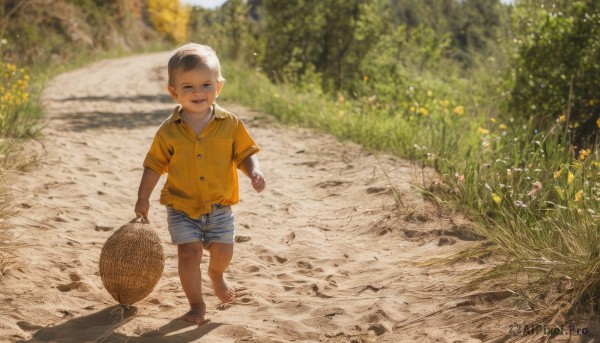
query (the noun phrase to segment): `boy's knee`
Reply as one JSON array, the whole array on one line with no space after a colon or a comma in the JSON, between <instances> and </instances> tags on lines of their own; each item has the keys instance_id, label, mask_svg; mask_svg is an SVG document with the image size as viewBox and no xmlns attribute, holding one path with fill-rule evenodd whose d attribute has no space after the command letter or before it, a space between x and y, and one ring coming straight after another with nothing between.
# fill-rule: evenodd
<instances>
[{"instance_id":1,"label":"boy's knee","mask_svg":"<svg viewBox=\"0 0 600 343\"><path fill-rule=\"evenodd\" d=\"M212 257L213 255L217 256L230 257L233 253L233 251L234 245L232 244L223 243L211 242L210 245L209 249L208 249Z\"/></svg>"},{"instance_id":2,"label":"boy's knee","mask_svg":"<svg viewBox=\"0 0 600 343\"><path fill-rule=\"evenodd\" d=\"M179 259L201 259L203 251L203 247L201 242L197 243L196 242L192 243L182 244L178 245L178 255Z\"/></svg>"}]
</instances>

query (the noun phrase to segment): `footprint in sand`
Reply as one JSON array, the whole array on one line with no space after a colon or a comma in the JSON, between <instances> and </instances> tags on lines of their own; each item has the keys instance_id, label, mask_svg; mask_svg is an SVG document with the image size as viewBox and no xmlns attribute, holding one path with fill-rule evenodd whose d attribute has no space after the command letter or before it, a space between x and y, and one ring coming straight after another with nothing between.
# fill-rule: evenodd
<instances>
[{"instance_id":1,"label":"footprint in sand","mask_svg":"<svg viewBox=\"0 0 600 343\"><path fill-rule=\"evenodd\" d=\"M56 287L59 291L64 292L69 292L75 290L77 290L83 292L88 292L90 291L90 287L86 284L82 282L78 281L75 281L68 284L60 285Z\"/></svg>"},{"instance_id":2,"label":"footprint in sand","mask_svg":"<svg viewBox=\"0 0 600 343\"><path fill-rule=\"evenodd\" d=\"M95 231L109 231L113 230L113 227L107 226L96 225L95 227Z\"/></svg>"},{"instance_id":3,"label":"footprint in sand","mask_svg":"<svg viewBox=\"0 0 600 343\"><path fill-rule=\"evenodd\" d=\"M235 242L238 243L247 242L251 240L251 237L247 236L237 235L235 238Z\"/></svg>"},{"instance_id":4,"label":"footprint in sand","mask_svg":"<svg viewBox=\"0 0 600 343\"><path fill-rule=\"evenodd\" d=\"M261 269L257 266L251 265L253 266L249 266L243 267L244 272L250 273L254 273L259 271Z\"/></svg>"},{"instance_id":5,"label":"footprint in sand","mask_svg":"<svg viewBox=\"0 0 600 343\"><path fill-rule=\"evenodd\" d=\"M283 239L283 243L286 244L290 244L294 239L295 241L296 236L294 232L289 233L291 234L286 235Z\"/></svg>"},{"instance_id":6,"label":"footprint in sand","mask_svg":"<svg viewBox=\"0 0 600 343\"><path fill-rule=\"evenodd\" d=\"M312 269L313 267L311 263L309 262L303 261L299 261L298 263L297 261L297 266L302 269Z\"/></svg>"},{"instance_id":7,"label":"footprint in sand","mask_svg":"<svg viewBox=\"0 0 600 343\"><path fill-rule=\"evenodd\" d=\"M27 331L31 331L38 330L42 328L42 326L37 325L30 323L26 321L18 321L17 324L22 330Z\"/></svg>"},{"instance_id":8,"label":"footprint in sand","mask_svg":"<svg viewBox=\"0 0 600 343\"><path fill-rule=\"evenodd\" d=\"M289 260L287 258L275 255L275 257L276 261L280 263L281 264L283 264Z\"/></svg>"}]
</instances>

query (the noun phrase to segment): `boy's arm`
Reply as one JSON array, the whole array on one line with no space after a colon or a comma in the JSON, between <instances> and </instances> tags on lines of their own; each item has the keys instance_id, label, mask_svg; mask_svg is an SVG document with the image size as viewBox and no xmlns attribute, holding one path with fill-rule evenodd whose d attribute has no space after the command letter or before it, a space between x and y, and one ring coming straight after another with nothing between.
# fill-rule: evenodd
<instances>
[{"instance_id":1,"label":"boy's arm","mask_svg":"<svg viewBox=\"0 0 600 343\"><path fill-rule=\"evenodd\" d=\"M265 189L266 185L263 173L260 169L258 159L254 154L245 158L242 162L238 167L244 174L250 178L253 187L257 192L261 192Z\"/></svg>"},{"instance_id":2,"label":"boy's arm","mask_svg":"<svg viewBox=\"0 0 600 343\"><path fill-rule=\"evenodd\" d=\"M138 198L135 206L135 210L136 218L142 217L144 221L148 221L148 214L150 206L149 199L152 192L159 180L162 175L149 167L145 167L141 180L138 192Z\"/></svg>"}]
</instances>

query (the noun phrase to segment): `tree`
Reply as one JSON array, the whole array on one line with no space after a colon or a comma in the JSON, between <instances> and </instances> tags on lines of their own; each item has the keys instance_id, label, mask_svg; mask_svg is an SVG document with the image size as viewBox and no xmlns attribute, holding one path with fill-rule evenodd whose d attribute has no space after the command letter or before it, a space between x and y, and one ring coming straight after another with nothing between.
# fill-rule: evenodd
<instances>
[{"instance_id":1,"label":"tree","mask_svg":"<svg viewBox=\"0 0 600 343\"><path fill-rule=\"evenodd\" d=\"M598 91L600 81L600 3L596 0L561 0L552 5L546 2L528 0L519 2L515 14L515 31L519 34L516 41L516 51L514 67L512 71L509 104L513 112L534 119L534 124L540 127L548 127L559 117L568 120L573 129L573 143L581 147L592 144L597 132L596 122L600 114L600 98Z\"/></svg>"}]
</instances>

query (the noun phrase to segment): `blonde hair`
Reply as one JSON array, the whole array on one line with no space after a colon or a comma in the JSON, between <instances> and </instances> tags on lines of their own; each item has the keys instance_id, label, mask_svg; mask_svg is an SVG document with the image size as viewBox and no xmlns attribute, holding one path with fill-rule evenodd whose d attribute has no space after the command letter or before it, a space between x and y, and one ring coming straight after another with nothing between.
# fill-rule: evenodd
<instances>
[{"instance_id":1,"label":"blonde hair","mask_svg":"<svg viewBox=\"0 0 600 343\"><path fill-rule=\"evenodd\" d=\"M168 79L169 85L173 85L173 81L172 76L175 70L180 68L184 71L192 70L198 67L204 67L214 72L217 82L221 82L225 81L221 73L221 69L219 60L214 50L210 46L194 43L187 43L174 50L168 62Z\"/></svg>"}]
</instances>

